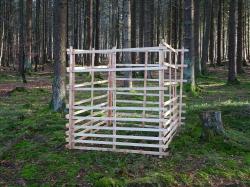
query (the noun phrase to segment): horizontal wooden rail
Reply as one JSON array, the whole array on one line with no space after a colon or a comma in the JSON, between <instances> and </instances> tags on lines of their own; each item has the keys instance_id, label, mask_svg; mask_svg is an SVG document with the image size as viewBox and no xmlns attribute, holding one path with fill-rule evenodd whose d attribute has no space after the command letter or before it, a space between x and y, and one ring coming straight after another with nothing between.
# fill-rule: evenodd
<instances>
[{"instance_id":1,"label":"horizontal wooden rail","mask_svg":"<svg viewBox=\"0 0 250 187\"><path fill-rule=\"evenodd\" d=\"M78 105L86 103L91 101L91 98L87 98L89 99L86 99L78 101L75 102L74 105ZM105 98L109 95L105 94L103 95L97 96L92 98L93 101Z\"/></svg>"},{"instance_id":2,"label":"horizontal wooden rail","mask_svg":"<svg viewBox=\"0 0 250 187\"><path fill-rule=\"evenodd\" d=\"M168 90L168 88L166 87L130 87L132 88L128 87L123 87L109 88L105 87L101 88L94 88L89 87L85 88L76 88L73 90L80 91L89 91L93 90L94 91L134 91L132 90L137 91L145 91L143 90L150 91L155 91L164 90Z\"/></svg>"},{"instance_id":3,"label":"horizontal wooden rail","mask_svg":"<svg viewBox=\"0 0 250 187\"><path fill-rule=\"evenodd\" d=\"M80 84L75 84L74 88L82 87L87 86L96 85L108 83L108 80L99 80L101 81L96 81L92 83L93 82L88 82Z\"/></svg>"},{"instance_id":4,"label":"horizontal wooden rail","mask_svg":"<svg viewBox=\"0 0 250 187\"><path fill-rule=\"evenodd\" d=\"M145 155L145 154L149 155L160 156L166 156L170 154L167 152L161 152L161 153L158 151L149 151L143 150L139 149L141 150L125 149L121 149L115 148L117 149L109 148L98 147L78 146L74 146L74 149L85 150L89 150L102 151L106 152L108 151L120 153L126 153L141 154Z\"/></svg>"},{"instance_id":5,"label":"horizontal wooden rail","mask_svg":"<svg viewBox=\"0 0 250 187\"><path fill-rule=\"evenodd\" d=\"M90 137L107 138L125 139L140 140L148 140L157 141L165 139L163 138L147 136L142 136L126 135L120 135L104 134L95 134L87 133L83 133L79 132L81 133L74 133L75 138L76 137L83 136Z\"/></svg>"},{"instance_id":6,"label":"horizontal wooden rail","mask_svg":"<svg viewBox=\"0 0 250 187\"><path fill-rule=\"evenodd\" d=\"M133 71L155 71L162 70L166 70L169 68L162 66L163 67L158 66L160 67L135 67L129 68L131 67L127 68L101 68L95 67L97 68L85 67L75 67L73 71L74 73L85 72L123 72L130 71L128 72ZM67 72L71 72L71 69L69 68L67 68Z\"/></svg>"},{"instance_id":7,"label":"horizontal wooden rail","mask_svg":"<svg viewBox=\"0 0 250 187\"><path fill-rule=\"evenodd\" d=\"M73 52L73 54L96 54L94 53L101 54L109 54L113 53L128 52L159 52L159 50L163 50L163 52L171 52L171 50L166 48L167 47L164 46L160 47L153 47L135 48L131 48L117 49L99 50L85 50L75 49ZM178 49L175 51L179 53L182 52L187 52L190 50L186 49ZM68 48L67 50L67 54L70 54L70 50Z\"/></svg>"},{"instance_id":8,"label":"horizontal wooden rail","mask_svg":"<svg viewBox=\"0 0 250 187\"><path fill-rule=\"evenodd\" d=\"M100 105L92 106L73 106L73 109L78 110L108 110L125 111L144 111L142 110L149 111L155 111L159 112L160 111L164 111L168 112L170 110L167 108L151 107L133 107L135 106L131 107L122 106L118 107L120 106L112 107L105 107L103 106L104 104ZM179 107L179 104L177 104L176 107Z\"/></svg>"},{"instance_id":9,"label":"horizontal wooden rail","mask_svg":"<svg viewBox=\"0 0 250 187\"><path fill-rule=\"evenodd\" d=\"M88 140L74 140L74 143L78 143L91 144L108 145L113 145L124 146L141 147L156 148L163 147L161 148L165 147L164 145L154 144L138 143L121 142L105 141Z\"/></svg>"}]
</instances>

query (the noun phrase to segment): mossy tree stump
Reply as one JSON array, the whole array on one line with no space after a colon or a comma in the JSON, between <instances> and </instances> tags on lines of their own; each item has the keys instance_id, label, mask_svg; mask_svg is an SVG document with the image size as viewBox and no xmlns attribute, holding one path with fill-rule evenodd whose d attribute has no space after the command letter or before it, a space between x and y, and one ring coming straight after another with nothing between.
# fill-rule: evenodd
<instances>
[{"instance_id":1,"label":"mossy tree stump","mask_svg":"<svg viewBox=\"0 0 250 187\"><path fill-rule=\"evenodd\" d=\"M205 141L209 141L213 139L216 136L220 136L224 135L224 129L222 120L221 115L221 111L205 111L201 113L200 117L202 121L202 130L201 139Z\"/></svg>"}]
</instances>

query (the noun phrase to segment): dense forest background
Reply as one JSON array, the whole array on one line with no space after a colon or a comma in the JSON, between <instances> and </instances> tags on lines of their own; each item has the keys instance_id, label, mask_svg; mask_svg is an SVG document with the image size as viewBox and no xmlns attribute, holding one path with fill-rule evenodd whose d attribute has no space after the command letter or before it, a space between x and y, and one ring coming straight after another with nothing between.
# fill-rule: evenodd
<instances>
[{"instance_id":1,"label":"dense forest background","mask_svg":"<svg viewBox=\"0 0 250 187\"><path fill-rule=\"evenodd\" d=\"M250 0L0 0L0 186L65 186L104 187L117 186L121 187L182 186L250 186L250 18ZM66 86L70 80L65 68L69 65L69 57L65 50L71 47L88 50L93 49L132 48L158 46L163 40L174 48L184 48L189 50L185 55L184 79L188 80L182 86L175 84L176 89L183 90L183 115L184 123L178 130L167 150L170 155L161 159L154 156L136 154L78 150L65 148L69 120L67 120L67 94ZM134 88L130 93L131 97L121 97L125 102L120 106L131 106L128 99L132 99L141 106L145 102L144 98L149 101L146 105L152 107L150 103L160 101L145 97L148 92L136 92ZM106 81L105 74L78 73L75 77L78 85L90 81ZM116 63L143 63L147 64L140 53L124 58L124 53L116 53ZM76 55L76 66L90 65L89 55ZM106 65L108 61L107 55L96 55L93 61L96 65ZM75 98L94 103L89 93L81 92ZM141 80L149 74L142 75L136 72L132 77ZM157 64L157 54L148 62ZM221 115L212 115L211 120L204 120L209 113ZM149 136L149 132L140 131L138 135ZM131 121L123 125L139 127ZM150 84L136 83L141 89ZM217 125L220 129L206 124L207 121ZM136 110L135 117L142 117L142 113ZM103 89L98 84L92 84L93 88ZM132 132L128 131L121 134L131 136ZM119 87L128 86L119 81ZM76 109L77 116L83 110ZM86 115L92 115L90 111L86 111ZM84 120L79 125L87 125ZM121 73L119 77L128 76ZM173 80L166 79L167 84ZM145 95L138 97L136 93ZM158 90L151 91L158 94ZM217 116L217 124L214 119Z\"/></svg>"},{"instance_id":2,"label":"dense forest background","mask_svg":"<svg viewBox=\"0 0 250 187\"><path fill-rule=\"evenodd\" d=\"M121 48L151 46L157 46L163 40L175 48L180 48L185 47L191 51L186 58L191 62L187 78L195 85L195 76L200 75L204 75L208 73L207 67L228 65L228 82L233 83L237 83L237 73L244 73L243 66L246 65L250 57L250 1L246 0L204 0L200 1L184 0L84 0L1 0L0 5L0 67L10 67L20 72L24 83L26 82L25 73L33 71L43 71L46 64L55 64L54 69L55 71L54 90L62 90L65 84L58 84L64 80L60 78L65 76L64 69L67 64L66 55L66 48L70 47L82 49L105 49L114 47ZM88 64L88 58L81 58L77 60L77 64ZM132 55L131 62L136 63L140 62L138 55ZM96 55L95 63L99 64L101 56ZM117 60L122 60L119 56Z\"/></svg>"}]
</instances>

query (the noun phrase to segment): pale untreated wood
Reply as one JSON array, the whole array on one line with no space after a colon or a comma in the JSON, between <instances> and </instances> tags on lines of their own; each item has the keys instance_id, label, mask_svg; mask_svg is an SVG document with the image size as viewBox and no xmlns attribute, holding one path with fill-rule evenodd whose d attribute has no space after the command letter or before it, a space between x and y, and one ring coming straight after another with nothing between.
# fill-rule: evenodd
<instances>
[{"instance_id":1,"label":"pale untreated wood","mask_svg":"<svg viewBox=\"0 0 250 187\"><path fill-rule=\"evenodd\" d=\"M181 109L185 105L182 99L184 96L182 92L184 82L187 82L183 78L184 58L184 53L188 51L184 48L180 49L175 49L166 43L162 43L157 47L153 47L118 49L115 48L102 50L82 50L70 48L67 52L70 56L70 67L66 69L69 73L69 84L68 88L69 94L69 113L65 117L69 119L69 123L65 126L68 128L66 141L70 144L66 147L75 149L90 150L109 151L129 153L137 153L164 156L168 154L166 151L169 145L177 131L179 125L184 123L182 115L185 111ZM140 53L144 53L144 61L139 64L131 64L127 62L116 64L117 55L121 56L125 53ZM75 55L87 54L91 56L90 66L76 67L74 60ZM82 83L75 84L75 73L89 74L90 78ZM99 67L94 65L95 54L102 54L106 60L100 63ZM79 98L75 102L75 92L79 92L85 98ZM123 82L129 81L134 86L128 87L123 87ZM145 73L142 77L132 77L139 72ZM96 80L95 74L101 75L103 79ZM128 74L123 72L134 72L133 76L127 76ZM156 58L150 58L153 52ZM177 59L181 59L180 64L177 64Z\"/></svg>"}]
</instances>

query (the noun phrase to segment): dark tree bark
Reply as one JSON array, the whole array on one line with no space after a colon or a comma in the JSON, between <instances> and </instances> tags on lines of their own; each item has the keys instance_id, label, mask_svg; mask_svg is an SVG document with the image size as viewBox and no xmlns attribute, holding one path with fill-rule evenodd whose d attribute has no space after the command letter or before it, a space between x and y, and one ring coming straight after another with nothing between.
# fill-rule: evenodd
<instances>
[{"instance_id":1,"label":"dark tree bark","mask_svg":"<svg viewBox=\"0 0 250 187\"><path fill-rule=\"evenodd\" d=\"M137 12L136 5L136 0L131 0L131 47L134 48L136 47L136 36L137 38L136 31L137 27L136 26L136 10ZM131 56L132 54L132 64L136 64L136 53L132 53Z\"/></svg>"},{"instance_id":2,"label":"dark tree bark","mask_svg":"<svg viewBox=\"0 0 250 187\"><path fill-rule=\"evenodd\" d=\"M237 73L242 73L244 72L242 67L243 57L243 27L243 8L244 10L243 4L243 0L238 0L238 19L237 36Z\"/></svg>"},{"instance_id":3,"label":"dark tree bark","mask_svg":"<svg viewBox=\"0 0 250 187\"><path fill-rule=\"evenodd\" d=\"M24 7L24 0L19 0L19 31L19 39L20 37L19 46L19 71L23 81L23 83L27 83L25 75L24 63L25 59L25 47L24 30L24 13L23 15Z\"/></svg>"},{"instance_id":4,"label":"dark tree bark","mask_svg":"<svg viewBox=\"0 0 250 187\"><path fill-rule=\"evenodd\" d=\"M150 0L145 0L144 3L144 12L145 10L144 19L144 47L151 47L155 44L153 42L154 40L154 1Z\"/></svg>"},{"instance_id":5,"label":"dark tree bark","mask_svg":"<svg viewBox=\"0 0 250 187\"><path fill-rule=\"evenodd\" d=\"M194 1L194 56L195 70L195 74L198 75L200 74L200 55L199 51L200 37L199 31L200 25L200 1Z\"/></svg>"},{"instance_id":6,"label":"dark tree bark","mask_svg":"<svg viewBox=\"0 0 250 187\"><path fill-rule=\"evenodd\" d=\"M96 12L95 17L96 15L95 29L96 27L95 36L95 49L97 49L97 51L100 47L99 48L100 32L100 12L99 14L100 8L100 0L96 0ZM99 63L99 54L95 54L95 65L98 65Z\"/></svg>"},{"instance_id":7,"label":"dark tree bark","mask_svg":"<svg viewBox=\"0 0 250 187\"><path fill-rule=\"evenodd\" d=\"M221 59L222 61L221 48L222 32L222 0L218 0L219 2L218 18L216 19L218 19L217 22L217 65L221 66L222 64Z\"/></svg>"},{"instance_id":8,"label":"dark tree bark","mask_svg":"<svg viewBox=\"0 0 250 187\"><path fill-rule=\"evenodd\" d=\"M47 60L46 44L47 42L46 43L47 39L47 33L46 35L47 27L46 29L47 25L46 15L47 9L47 1L49 0L44 0L42 4L43 5L42 7L43 15L42 19L43 17L43 25L42 29L43 27L42 34L42 50L41 48L42 52L42 70L44 70L44 66Z\"/></svg>"},{"instance_id":9,"label":"dark tree bark","mask_svg":"<svg viewBox=\"0 0 250 187\"><path fill-rule=\"evenodd\" d=\"M215 24L214 18L215 8L215 4L212 0L211 14L210 17L211 15L210 22L210 29L209 36L210 34L209 39L210 40L209 42L210 46L209 44L209 60L210 66L214 66L214 40L215 39L214 34L214 22Z\"/></svg>"},{"instance_id":10,"label":"dark tree bark","mask_svg":"<svg viewBox=\"0 0 250 187\"><path fill-rule=\"evenodd\" d=\"M35 71L39 70L38 69L38 65L40 61L40 0L36 0L36 19L35 32L36 30L35 35L35 48L36 52L35 59Z\"/></svg>"},{"instance_id":11,"label":"dark tree bark","mask_svg":"<svg viewBox=\"0 0 250 187\"><path fill-rule=\"evenodd\" d=\"M237 82L236 73L236 35L236 11L237 1L235 0L230 0L229 14L228 29L228 36L229 40L228 53L229 64L228 79L228 83L235 83Z\"/></svg>"},{"instance_id":12,"label":"dark tree bark","mask_svg":"<svg viewBox=\"0 0 250 187\"><path fill-rule=\"evenodd\" d=\"M178 21L179 23L178 14L178 5L177 0L175 0L174 2L173 0L172 13L172 34L173 32L172 37L172 46L175 48L177 48L178 44Z\"/></svg>"},{"instance_id":13,"label":"dark tree bark","mask_svg":"<svg viewBox=\"0 0 250 187\"><path fill-rule=\"evenodd\" d=\"M202 54L201 63L201 72L202 74L206 74L207 72L207 64L206 66L208 59L208 52L209 42L210 28L211 18L211 14L212 0L206 0L205 3L206 10L205 11L205 32L203 38Z\"/></svg>"},{"instance_id":14,"label":"dark tree bark","mask_svg":"<svg viewBox=\"0 0 250 187\"><path fill-rule=\"evenodd\" d=\"M26 70L31 70L32 66L31 68L31 61L32 59L31 55L32 49L32 0L27 0L26 3L26 34L27 32L26 41Z\"/></svg>"},{"instance_id":15,"label":"dark tree bark","mask_svg":"<svg viewBox=\"0 0 250 187\"><path fill-rule=\"evenodd\" d=\"M54 78L52 88L53 93L52 96L52 106L54 111L60 111L64 110L65 106L65 97L66 93L65 82L65 74L66 52L66 31L67 9L67 0L56 0L55 3L55 13L54 44L54 62L55 60L54 67Z\"/></svg>"},{"instance_id":16,"label":"dark tree bark","mask_svg":"<svg viewBox=\"0 0 250 187\"><path fill-rule=\"evenodd\" d=\"M93 37L92 39L93 33L93 0L88 0L88 11L87 26L88 30L87 31L87 48L91 50L93 46L92 41L93 43ZM91 57L89 54L87 60L87 65L90 65L91 63Z\"/></svg>"},{"instance_id":17,"label":"dark tree bark","mask_svg":"<svg viewBox=\"0 0 250 187\"><path fill-rule=\"evenodd\" d=\"M154 46L154 1L150 0L146 0L144 3L144 47L150 47ZM154 63L152 62L154 58L153 54L150 54L148 58L148 60L150 63ZM152 76L152 71L149 71L148 76L150 79Z\"/></svg>"},{"instance_id":18,"label":"dark tree bark","mask_svg":"<svg viewBox=\"0 0 250 187\"><path fill-rule=\"evenodd\" d=\"M143 47L144 43L144 0L140 0L139 3L139 47ZM144 54L142 53L140 53L140 63L143 64L144 62Z\"/></svg>"},{"instance_id":19,"label":"dark tree bark","mask_svg":"<svg viewBox=\"0 0 250 187\"><path fill-rule=\"evenodd\" d=\"M200 117L202 121L202 129L201 139L204 141L209 141L215 138L215 136L222 136L224 133L224 129L221 116L221 112L219 111L206 111L202 113Z\"/></svg>"},{"instance_id":20,"label":"dark tree bark","mask_svg":"<svg viewBox=\"0 0 250 187\"><path fill-rule=\"evenodd\" d=\"M190 51L186 53L185 54L185 61L184 63L188 65L187 69L186 67L184 73L184 78L187 79L188 82L191 83L193 89L195 86L194 67L194 61L193 56L194 56L193 52L194 47L193 38L193 5L192 0L185 0L184 3L185 12L184 13L184 47Z\"/></svg>"},{"instance_id":21,"label":"dark tree bark","mask_svg":"<svg viewBox=\"0 0 250 187\"><path fill-rule=\"evenodd\" d=\"M172 7L172 1L174 0L169 0L168 11L168 42L171 46L172 44L172 16L173 12Z\"/></svg>"},{"instance_id":22,"label":"dark tree bark","mask_svg":"<svg viewBox=\"0 0 250 187\"><path fill-rule=\"evenodd\" d=\"M131 14L130 10L131 2L130 0L123 0L123 43L123 48L130 48L131 46ZM123 60L125 64L130 64L131 62L131 55L128 53L124 53L124 60ZM129 87L127 86L132 87L132 81L124 81L124 86ZM125 77L128 78L132 78L132 72L125 72Z\"/></svg>"},{"instance_id":23,"label":"dark tree bark","mask_svg":"<svg viewBox=\"0 0 250 187\"><path fill-rule=\"evenodd\" d=\"M179 0L179 22L178 26L179 24L178 28L179 28L178 32L179 48L182 48L183 46L183 21L184 19L183 14L184 16L183 9L184 11L183 6L183 0Z\"/></svg>"}]
</instances>

